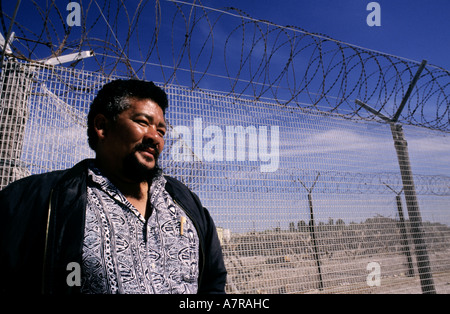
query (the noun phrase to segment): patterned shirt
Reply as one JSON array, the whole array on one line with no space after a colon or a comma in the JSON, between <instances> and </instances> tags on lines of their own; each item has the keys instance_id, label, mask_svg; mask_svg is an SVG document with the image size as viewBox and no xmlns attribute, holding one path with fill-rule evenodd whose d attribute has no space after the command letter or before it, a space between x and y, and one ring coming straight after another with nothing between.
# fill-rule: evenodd
<instances>
[{"instance_id":1,"label":"patterned shirt","mask_svg":"<svg viewBox=\"0 0 450 314\"><path fill-rule=\"evenodd\" d=\"M150 294L155 293L167 294L188 293L196 293L198 286L199 264L199 239L195 228L192 222L180 206L176 204L165 189L166 181L161 172L154 179L149 190L149 201L153 209L151 215L147 221L113 184L91 164L89 171L85 230L82 257L82 292L99 294L110 293Z\"/></svg>"}]
</instances>

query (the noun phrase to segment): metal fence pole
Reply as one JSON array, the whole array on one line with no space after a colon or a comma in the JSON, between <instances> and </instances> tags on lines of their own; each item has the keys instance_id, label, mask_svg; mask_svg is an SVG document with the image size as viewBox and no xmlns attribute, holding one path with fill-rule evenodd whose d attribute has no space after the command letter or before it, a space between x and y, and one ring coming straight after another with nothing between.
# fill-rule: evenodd
<instances>
[{"instance_id":1,"label":"metal fence pole","mask_svg":"<svg viewBox=\"0 0 450 314\"><path fill-rule=\"evenodd\" d=\"M402 125L391 123L391 129L394 140L394 144L398 158L408 214L411 225L411 230L417 261L418 270L421 283L422 292L429 294L436 293L430 265L429 258L425 242L421 216L418 204L413 177L410 164L409 156L407 148L407 143L404 137Z\"/></svg>"},{"instance_id":2,"label":"metal fence pole","mask_svg":"<svg viewBox=\"0 0 450 314\"><path fill-rule=\"evenodd\" d=\"M424 237L421 217L417 200L407 145L401 124L397 123L401 113L419 78L428 61L423 60L411 82L407 91L397 111L392 119L384 115L361 101L357 100L355 102L362 107L390 124L392 134L399 164L408 213L411 224L411 230L415 247L415 251L417 259L418 269L421 284L422 292L428 294L436 293Z\"/></svg>"},{"instance_id":3,"label":"metal fence pole","mask_svg":"<svg viewBox=\"0 0 450 314\"><path fill-rule=\"evenodd\" d=\"M318 271L319 281L319 290L321 290L322 291L324 287L323 282L321 267L321 263L320 261L318 248L316 239L315 220L314 222L313 206L311 194L311 192L308 193L308 197L310 212L310 216L309 229L312 239L313 246L314 252L314 256L316 263Z\"/></svg>"},{"instance_id":4,"label":"metal fence pole","mask_svg":"<svg viewBox=\"0 0 450 314\"><path fill-rule=\"evenodd\" d=\"M12 60L5 63L2 70L0 84L0 149L0 189L4 188L8 184L29 174L28 170L22 165L21 158L25 134L25 129L29 114L28 99L30 93L32 81L32 71L27 67Z\"/></svg>"},{"instance_id":5,"label":"metal fence pole","mask_svg":"<svg viewBox=\"0 0 450 314\"><path fill-rule=\"evenodd\" d=\"M411 251L409 248L408 234L406 230L405 220L403 216L402 199L401 201L400 195L396 195L395 198L397 201L397 206L398 214L400 221L400 232L402 236L401 242L402 246L402 250L405 252L406 258L408 262L408 271L406 275L406 276L410 277L414 277L414 267L411 256Z\"/></svg>"},{"instance_id":6,"label":"metal fence pole","mask_svg":"<svg viewBox=\"0 0 450 314\"><path fill-rule=\"evenodd\" d=\"M405 223L402 204L400 195L403 191L403 189L399 192L395 191L392 187L385 183L383 184L396 194L397 209L399 217L399 225L401 237L401 249L405 254L407 258L408 269L407 276L410 277L414 277L415 271L414 273L414 268L412 260L410 247L408 237L408 235Z\"/></svg>"},{"instance_id":7,"label":"metal fence pole","mask_svg":"<svg viewBox=\"0 0 450 314\"><path fill-rule=\"evenodd\" d=\"M408 269L407 276L410 277L414 277L414 269L410 250L404 218L400 195L396 195L397 207L399 215L400 224L401 240L402 250L405 254L407 258Z\"/></svg>"},{"instance_id":8,"label":"metal fence pole","mask_svg":"<svg viewBox=\"0 0 450 314\"><path fill-rule=\"evenodd\" d=\"M317 182L320 175L320 173L318 173L316 177L314 182L310 188L307 188L305 184L300 180L299 181L307 191L308 193L308 200L310 212L309 230L311 237L313 246L314 254L314 259L315 259L318 271L319 283L319 290L321 290L322 291L324 287L321 267L321 263L319 255L319 251L317 243L316 236L315 224L313 207L312 196L312 191Z\"/></svg>"}]
</instances>

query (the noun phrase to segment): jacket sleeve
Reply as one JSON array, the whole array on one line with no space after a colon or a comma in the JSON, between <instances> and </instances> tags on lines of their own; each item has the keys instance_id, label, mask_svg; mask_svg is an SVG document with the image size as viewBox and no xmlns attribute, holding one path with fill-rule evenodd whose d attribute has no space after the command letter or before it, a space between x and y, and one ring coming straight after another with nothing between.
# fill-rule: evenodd
<instances>
[{"instance_id":1,"label":"jacket sleeve","mask_svg":"<svg viewBox=\"0 0 450 314\"><path fill-rule=\"evenodd\" d=\"M205 254L204 269L199 287L198 294L225 294L225 288L227 272L225 267L221 245L219 240L214 222L206 208L203 208L205 216L207 228L205 239Z\"/></svg>"},{"instance_id":2,"label":"jacket sleeve","mask_svg":"<svg viewBox=\"0 0 450 314\"><path fill-rule=\"evenodd\" d=\"M3 272L2 283L0 290L3 293L40 293L40 288L41 275L45 238L45 227L47 215L46 209L48 202L47 183L50 180L38 180L44 176L32 176L17 181L4 188L0 193L0 268Z\"/></svg>"}]
</instances>

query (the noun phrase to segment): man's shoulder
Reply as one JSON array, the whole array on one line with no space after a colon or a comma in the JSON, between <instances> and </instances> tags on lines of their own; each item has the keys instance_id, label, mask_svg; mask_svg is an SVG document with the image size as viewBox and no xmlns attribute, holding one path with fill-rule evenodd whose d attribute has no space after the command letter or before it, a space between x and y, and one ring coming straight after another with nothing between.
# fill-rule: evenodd
<instances>
[{"instance_id":1,"label":"man's shoulder","mask_svg":"<svg viewBox=\"0 0 450 314\"><path fill-rule=\"evenodd\" d=\"M178 179L174 177L168 175L164 175L164 179L165 178L167 182L166 185L175 186L182 189L189 189L185 184Z\"/></svg>"},{"instance_id":2,"label":"man's shoulder","mask_svg":"<svg viewBox=\"0 0 450 314\"><path fill-rule=\"evenodd\" d=\"M15 181L11 183L2 190L1 189L0 193L7 194L21 190L23 191L30 190L45 190L50 189L58 185L58 184L65 176L72 175L81 171L85 166L86 161L82 161L71 168L60 170L56 170L28 176Z\"/></svg>"},{"instance_id":3,"label":"man's shoulder","mask_svg":"<svg viewBox=\"0 0 450 314\"><path fill-rule=\"evenodd\" d=\"M184 183L175 177L164 175L164 177L166 180L166 190L172 195L177 195L181 194L182 196L186 196L193 197L197 199L198 199L197 195Z\"/></svg>"},{"instance_id":4,"label":"man's shoulder","mask_svg":"<svg viewBox=\"0 0 450 314\"><path fill-rule=\"evenodd\" d=\"M202 208L200 200L196 194L184 183L178 179L174 177L165 175L166 183L165 188L168 193L174 198L182 203L189 202L194 202L189 205L195 204L197 208Z\"/></svg>"},{"instance_id":5,"label":"man's shoulder","mask_svg":"<svg viewBox=\"0 0 450 314\"><path fill-rule=\"evenodd\" d=\"M65 170L57 170L55 171L47 172L39 174L34 174L17 180L11 183L2 190L3 193L14 190L26 188L26 189L31 188L38 187L43 188L47 185L53 185L54 182L58 181L60 177L64 174Z\"/></svg>"}]
</instances>

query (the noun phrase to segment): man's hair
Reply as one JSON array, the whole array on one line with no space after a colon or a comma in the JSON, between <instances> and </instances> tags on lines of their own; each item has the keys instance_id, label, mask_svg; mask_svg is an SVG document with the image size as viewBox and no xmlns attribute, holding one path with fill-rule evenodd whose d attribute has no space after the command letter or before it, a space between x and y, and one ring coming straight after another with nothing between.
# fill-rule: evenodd
<instances>
[{"instance_id":1,"label":"man's hair","mask_svg":"<svg viewBox=\"0 0 450 314\"><path fill-rule=\"evenodd\" d=\"M162 89L158 87L152 82L133 79L127 80L118 79L104 85L98 92L92 103L88 115L87 128L88 140L89 145L94 151L96 148L98 139L94 127L94 119L97 114L102 114L109 119L115 120L120 113L129 108L130 105L127 99L132 98L145 99L149 99L157 103L162 110L164 115L168 104L167 94Z\"/></svg>"}]
</instances>

